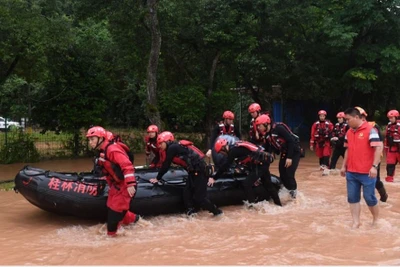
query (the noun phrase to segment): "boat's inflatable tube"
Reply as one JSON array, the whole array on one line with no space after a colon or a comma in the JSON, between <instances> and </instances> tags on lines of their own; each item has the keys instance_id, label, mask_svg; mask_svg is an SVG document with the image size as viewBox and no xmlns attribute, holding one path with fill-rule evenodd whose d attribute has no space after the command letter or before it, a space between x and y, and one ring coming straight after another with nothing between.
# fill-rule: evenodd
<instances>
[{"instance_id":1,"label":"boat's inflatable tube","mask_svg":"<svg viewBox=\"0 0 400 267\"><path fill-rule=\"evenodd\" d=\"M15 176L15 191L20 193L32 204L44 210L60 214L71 215L83 218L105 219L107 212L106 203L108 192L108 186L105 180L96 177L91 173L63 173L48 171L32 167L26 166ZM138 183L137 193L131 204L131 208L137 213L143 215L155 215L180 212L184 211L182 196L188 172L180 168L171 168L163 177L166 183L153 185L148 180L157 176L157 170L145 168L136 167L135 173ZM208 198L218 206L241 204L245 198L242 184L247 174L232 171L216 181L213 187L208 187ZM259 200L270 198L261 185L255 188ZM272 175L272 181L279 190L281 186L279 178Z\"/></svg>"}]
</instances>

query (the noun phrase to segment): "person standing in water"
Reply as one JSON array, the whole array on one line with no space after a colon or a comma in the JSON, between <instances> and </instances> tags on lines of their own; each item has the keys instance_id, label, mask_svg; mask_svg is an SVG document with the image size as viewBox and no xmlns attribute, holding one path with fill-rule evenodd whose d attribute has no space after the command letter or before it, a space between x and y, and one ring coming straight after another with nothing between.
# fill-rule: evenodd
<instances>
[{"instance_id":1,"label":"person standing in water","mask_svg":"<svg viewBox=\"0 0 400 267\"><path fill-rule=\"evenodd\" d=\"M114 142L109 140L109 135L103 127L97 126L88 129L86 136L88 138L90 147L99 152L99 156L96 161L97 165L102 168L102 173L105 174L109 189L107 201L108 212L107 217L107 235L112 237L116 236L118 229L121 224L127 225L131 223L136 223L139 219L141 217L130 210L130 203L136 194L137 184L134 174L134 167L128 155L129 148L121 142Z\"/></svg>"},{"instance_id":2,"label":"person standing in water","mask_svg":"<svg viewBox=\"0 0 400 267\"><path fill-rule=\"evenodd\" d=\"M340 156L344 157L344 154L346 149L344 146L344 137L349 127L345 121L345 116L344 112L339 112L336 117L337 117L338 122L336 123L332 132L332 136L330 140L332 145L334 148L332 155L329 169L333 170L336 169L336 165L338 160Z\"/></svg>"},{"instance_id":3,"label":"person standing in water","mask_svg":"<svg viewBox=\"0 0 400 267\"><path fill-rule=\"evenodd\" d=\"M347 197L353 221L352 228L359 228L361 224L360 219L361 205L360 207L361 189L363 190L363 196L373 217L372 225L376 225L379 215L379 210L378 201L375 195L375 186L377 174L377 170L383 148L383 144L379 137L378 133L374 127L363 120L360 111L356 108L348 108L345 112L345 117L350 129L346 132L344 146L347 147L341 169L341 176L346 177L347 191Z\"/></svg>"},{"instance_id":4,"label":"person standing in water","mask_svg":"<svg viewBox=\"0 0 400 267\"><path fill-rule=\"evenodd\" d=\"M380 201L385 202L387 201L388 197L388 195L385 188L383 183L380 178L380 164L381 166L380 162L378 165L377 172L377 179L375 187L377 189L380 196ZM364 109L360 107L356 106L355 108L359 110L360 113L363 120L368 122L369 124L375 128L378 133L379 137L380 140L383 141L383 139L379 125L374 121L367 121L367 117L368 115ZM381 154L381 159L383 156L383 154Z\"/></svg>"},{"instance_id":5,"label":"person standing in water","mask_svg":"<svg viewBox=\"0 0 400 267\"><path fill-rule=\"evenodd\" d=\"M206 174L206 164L204 160L205 155L196 147L194 146L192 142L185 140L180 140L179 142L175 142L175 137L170 131L165 131L160 133L157 139L157 143L161 150L166 151L166 158L156 178L149 179L151 183L155 184L159 182L167 171L172 163L182 166L188 172L188 176L183 194L183 198L186 209L186 215L190 217L196 214L198 210L197 207L199 207L209 211L215 216L223 215L223 211L217 208L207 197L207 188L208 178Z\"/></svg>"},{"instance_id":6,"label":"person standing in water","mask_svg":"<svg viewBox=\"0 0 400 267\"><path fill-rule=\"evenodd\" d=\"M279 174L283 184L289 191L291 198L295 199L297 195L297 183L295 177L295 173L299 164L301 155L299 137L292 133L292 132L286 124L282 123L276 123L272 124L269 115L260 115L255 121L261 140L263 140L263 146L268 152L280 155L279 166Z\"/></svg>"},{"instance_id":7,"label":"person standing in water","mask_svg":"<svg viewBox=\"0 0 400 267\"><path fill-rule=\"evenodd\" d=\"M320 169L323 170L329 167L329 161L331 153L330 137L333 129L333 125L330 121L326 119L327 113L325 110L318 111L318 116L319 120L314 123L311 128L310 150L313 151L315 150L316 154L319 159Z\"/></svg>"},{"instance_id":8,"label":"person standing in water","mask_svg":"<svg viewBox=\"0 0 400 267\"><path fill-rule=\"evenodd\" d=\"M246 141L238 141L230 144L227 139L219 138L215 144L215 151L218 153L223 153L227 155L227 160L209 181L208 185L212 186L217 179L220 178L223 172L228 169L232 162L235 162L242 165L245 165L249 168L250 172L243 184L246 197L246 199L249 203L251 208L255 202L256 204L256 196L253 187L254 183L260 178L262 184L276 205L282 206L279 196L278 191L273 184L271 180L271 175L269 169L270 164L273 159L271 155L265 152L264 148L262 147Z\"/></svg>"}]
</instances>

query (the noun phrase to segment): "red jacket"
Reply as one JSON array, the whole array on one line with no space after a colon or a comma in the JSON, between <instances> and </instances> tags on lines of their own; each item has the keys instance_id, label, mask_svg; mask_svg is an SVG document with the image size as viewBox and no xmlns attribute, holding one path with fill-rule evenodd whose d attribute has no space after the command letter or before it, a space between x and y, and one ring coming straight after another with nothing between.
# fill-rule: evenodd
<instances>
[{"instance_id":1,"label":"red jacket","mask_svg":"<svg viewBox=\"0 0 400 267\"><path fill-rule=\"evenodd\" d=\"M111 143L105 140L100 147L100 155L98 163L101 167L102 165L103 173L107 176L107 180L109 183L126 184L132 184L136 185L136 180L134 174L134 167L127 154L123 148L117 143Z\"/></svg>"}]
</instances>

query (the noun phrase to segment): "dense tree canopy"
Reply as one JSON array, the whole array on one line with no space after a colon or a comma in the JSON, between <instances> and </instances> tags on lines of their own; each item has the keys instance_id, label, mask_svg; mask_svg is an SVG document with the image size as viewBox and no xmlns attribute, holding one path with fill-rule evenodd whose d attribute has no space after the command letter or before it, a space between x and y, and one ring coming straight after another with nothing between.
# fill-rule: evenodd
<instances>
[{"instance_id":1,"label":"dense tree canopy","mask_svg":"<svg viewBox=\"0 0 400 267\"><path fill-rule=\"evenodd\" d=\"M0 115L16 119L27 117L47 131L53 129L75 132L92 124L137 127L145 127L152 119L151 110L159 112L163 128L179 127L183 130L207 131L226 109L238 110L238 94L230 88L247 88L244 102L257 101L266 109L271 109L272 101L308 101L317 107L322 103L327 103L337 110L353 105L361 105L371 112L378 111L383 114L389 109L400 107L400 28L399 3L395 0L348 0L342 1L322 0L318 1L302 0L202 0L194 1L174 0L145 1L49 0L0 0ZM150 99L148 92L155 89L155 103ZM160 47L153 41L156 33L160 35ZM157 55L156 67L149 65ZM154 21L155 11L158 21Z\"/></svg>"}]
</instances>

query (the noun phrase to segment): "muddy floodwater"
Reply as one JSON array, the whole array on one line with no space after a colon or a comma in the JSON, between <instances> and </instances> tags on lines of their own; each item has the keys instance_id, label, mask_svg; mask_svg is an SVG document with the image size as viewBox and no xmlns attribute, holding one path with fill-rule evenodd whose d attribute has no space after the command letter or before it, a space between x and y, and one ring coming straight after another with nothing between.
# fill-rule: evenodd
<instances>
[{"instance_id":1,"label":"muddy floodwater","mask_svg":"<svg viewBox=\"0 0 400 267\"><path fill-rule=\"evenodd\" d=\"M222 207L225 216L215 218L205 211L190 220L180 214L143 218L137 225L124 227L117 238L108 238L105 234L102 222L84 220L72 217L60 216L46 212L30 204L22 195L9 191L0 191L0 256L0 265L212 265L400 265L400 175L396 175L394 183L384 183L389 195L387 203L380 202L380 218L377 226L371 227L372 218L363 200L361 206L361 227L355 230L351 229L351 217L346 196L345 178L333 171L327 176L322 176L318 168L318 160L309 150L306 158L302 159L297 173L298 191L298 198L296 202L289 200L288 191L284 189L280 193L284 206L278 207L268 202L258 203L256 209L249 210L242 206ZM30 165L54 171L89 171L93 167L90 159L47 161ZM10 180L25 164L0 165L0 180ZM144 164L144 155L136 155L137 165ZM278 174L276 161L271 167L272 173ZM381 170L381 176L385 177L386 172L384 163Z\"/></svg>"}]
</instances>

